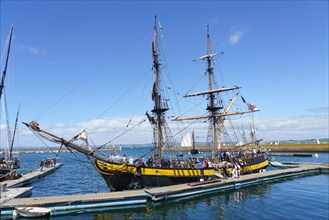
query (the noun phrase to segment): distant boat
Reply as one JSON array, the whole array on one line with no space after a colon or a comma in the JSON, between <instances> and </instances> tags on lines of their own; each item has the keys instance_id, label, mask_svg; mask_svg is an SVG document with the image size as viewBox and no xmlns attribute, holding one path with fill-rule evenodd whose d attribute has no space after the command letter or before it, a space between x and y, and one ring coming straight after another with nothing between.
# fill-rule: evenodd
<instances>
[{"instance_id":1,"label":"distant boat","mask_svg":"<svg viewBox=\"0 0 329 220\"><path fill-rule=\"evenodd\" d=\"M52 211L48 208L42 207L16 207L13 213L13 218L20 217L32 218L48 216L50 215L50 211Z\"/></svg>"},{"instance_id":2,"label":"distant boat","mask_svg":"<svg viewBox=\"0 0 329 220\"><path fill-rule=\"evenodd\" d=\"M190 134L188 133L185 134L182 139L181 143L181 147L193 147L190 149L190 153L193 154L197 154L199 153L198 149L195 148L194 131L192 133L192 142L191 139Z\"/></svg>"},{"instance_id":3,"label":"distant boat","mask_svg":"<svg viewBox=\"0 0 329 220\"><path fill-rule=\"evenodd\" d=\"M190 151L191 154L199 154L199 150L195 148L195 141L194 130L192 133L192 149Z\"/></svg>"},{"instance_id":4,"label":"distant boat","mask_svg":"<svg viewBox=\"0 0 329 220\"><path fill-rule=\"evenodd\" d=\"M285 165L278 161L273 157L272 156L269 160L270 165L274 167L283 167L281 168L285 167Z\"/></svg>"}]
</instances>

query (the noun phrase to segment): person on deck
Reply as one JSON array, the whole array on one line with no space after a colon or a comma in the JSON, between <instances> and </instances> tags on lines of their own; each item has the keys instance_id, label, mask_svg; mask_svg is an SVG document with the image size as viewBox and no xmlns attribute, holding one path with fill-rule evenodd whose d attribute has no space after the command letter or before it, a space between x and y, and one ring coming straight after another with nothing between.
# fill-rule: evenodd
<instances>
[{"instance_id":1,"label":"person on deck","mask_svg":"<svg viewBox=\"0 0 329 220\"><path fill-rule=\"evenodd\" d=\"M122 161L125 163L127 160L127 158L125 154L124 154L122 158Z\"/></svg>"},{"instance_id":2,"label":"person on deck","mask_svg":"<svg viewBox=\"0 0 329 220\"><path fill-rule=\"evenodd\" d=\"M130 156L129 160L129 164L133 164L134 162L134 160L132 156Z\"/></svg>"},{"instance_id":3,"label":"person on deck","mask_svg":"<svg viewBox=\"0 0 329 220\"><path fill-rule=\"evenodd\" d=\"M150 156L147 161L146 164L148 167L153 167L153 158L154 157Z\"/></svg>"},{"instance_id":4,"label":"person on deck","mask_svg":"<svg viewBox=\"0 0 329 220\"><path fill-rule=\"evenodd\" d=\"M256 155L256 151L255 147L253 147L252 152L252 157L255 157Z\"/></svg>"}]
</instances>

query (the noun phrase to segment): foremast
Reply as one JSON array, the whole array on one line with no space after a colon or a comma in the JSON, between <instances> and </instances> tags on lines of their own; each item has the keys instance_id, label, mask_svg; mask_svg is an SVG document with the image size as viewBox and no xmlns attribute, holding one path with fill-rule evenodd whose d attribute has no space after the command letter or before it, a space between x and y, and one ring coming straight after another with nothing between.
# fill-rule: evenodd
<instances>
[{"instance_id":1,"label":"foremast","mask_svg":"<svg viewBox=\"0 0 329 220\"><path fill-rule=\"evenodd\" d=\"M152 67L154 75L154 82L152 90L152 99L154 103L154 107L151 111L153 115L153 117L146 113L147 116L153 128L154 147L157 149L157 161L159 165L161 165L162 157L162 151L164 147L164 132L165 116L165 112L169 110L166 102L161 95L160 84L159 85L160 69L159 56L157 48L158 43L157 42L157 21L155 15L154 29L153 27L154 37L152 44L152 49L153 67Z\"/></svg>"}]
</instances>

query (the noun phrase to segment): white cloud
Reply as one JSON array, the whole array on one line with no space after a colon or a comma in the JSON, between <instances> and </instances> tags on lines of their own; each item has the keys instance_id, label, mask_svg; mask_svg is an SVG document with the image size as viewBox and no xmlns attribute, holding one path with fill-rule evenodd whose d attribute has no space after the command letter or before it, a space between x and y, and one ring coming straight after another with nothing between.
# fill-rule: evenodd
<instances>
[{"instance_id":1,"label":"white cloud","mask_svg":"<svg viewBox=\"0 0 329 220\"><path fill-rule=\"evenodd\" d=\"M28 46L27 49L28 52L33 55L42 56L46 56L48 52L47 49L38 47L36 46Z\"/></svg>"},{"instance_id":2,"label":"white cloud","mask_svg":"<svg viewBox=\"0 0 329 220\"><path fill-rule=\"evenodd\" d=\"M242 38L248 30L249 28L246 26L242 26L244 27L240 27L239 30L234 31L229 37L229 43L232 45L234 45L238 43Z\"/></svg>"},{"instance_id":3,"label":"white cloud","mask_svg":"<svg viewBox=\"0 0 329 220\"><path fill-rule=\"evenodd\" d=\"M256 123L258 128L259 137L264 139L268 141L277 140L291 140L289 139L298 140L320 138L328 138L328 125L329 127L328 115L317 115L315 116L302 116L282 117L278 117L258 120Z\"/></svg>"},{"instance_id":4,"label":"white cloud","mask_svg":"<svg viewBox=\"0 0 329 220\"><path fill-rule=\"evenodd\" d=\"M31 54L35 56L46 56L48 54L48 50L46 48L42 48L38 46L27 46L23 44L18 44L17 46L18 50L22 51L22 52Z\"/></svg>"},{"instance_id":5,"label":"white cloud","mask_svg":"<svg viewBox=\"0 0 329 220\"><path fill-rule=\"evenodd\" d=\"M73 125L69 125L61 123L50 125L40 124L40 128L50 132L63 138L70 139L86 128L90 139L97 145L104 144L110 141L114 144L146 144L152 142L152 129L148 121L138 124L146 117L140 116L132 120L127 129L126 127L129 120L129 118L98 119L92 122L83 122ZM262 139L265 141L286 140L299 140L319 138L328 138L328 115L299 116L266 118L262 119L256 119L255 124L257 131L257 138ZM20 136L20 146L43 146L45 145L26 128L19 132ZM196 131L197 141L205 142L208 128L208 124L200 122L197 126L200 130ZM168 121L172 133L175 137L176 141L180 141L181 137L178 133L178 130L175 122ZM55 145L49 142L48 142L49 147ZM134 129L128 130L134 126Z\"/></svg>"}]
</instances>

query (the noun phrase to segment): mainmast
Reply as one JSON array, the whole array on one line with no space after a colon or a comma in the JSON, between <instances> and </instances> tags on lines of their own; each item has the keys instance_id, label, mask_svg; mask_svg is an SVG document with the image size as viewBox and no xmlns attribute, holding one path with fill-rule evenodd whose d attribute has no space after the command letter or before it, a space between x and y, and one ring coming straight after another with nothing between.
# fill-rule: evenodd
<instances>
[{"instance_id":1,"label":"mainmast","mask_svg":"<svg viewBox=\"0 0 329 220\"><path fill-rule=\"evenodd\" d=\"M190 97L194 96L207 95L209 101L206 109L210 114L207 116L202 116L186 118L177 118L174 120L192 120L206 118L210 119L213 141L213 150L215 158L219 158L218 157L220 146L220 135L221 125L223 122L223 116L226 116L227 112L223 113L218 112L223 108L222 100L217 100L216 95L217 93L227 91L238 89L239 87L214 89L214 74L212 64L212 57L222 54L222 52L211 54L211 43L209 29L209 25L207 25L207 54L193 61L202 60L207 60L208 86L208 91L205 91L187 95L184 97Z\"/></svg>"},{"instance_id":2,"label":"mainmast","mask_svg":"<svg viewBox=\"0 0 329 220\"><path fill-rule=\"evenodd\" d=\"M165 113L168 109L167 105L165 101L161 96L159 85L160 68L159 57L157 49L157 24L156 17L155 15L154 32L154 38L152 44L153 69L154 75L154 82L152 92L152 99L154 102L154 108L152 109L153 117L148 116L149 119L154 129L153 129L155 141L155 146L157 149L157 154L158 164L161 165L162 155L162 148L164 147L163 126L164 122L165 124L165 119L164 115Z\"/></svg>"},{"instance_id":3,"label":"mainmast","mask_svg":"<svg viewBox=\"0 0 329 220\"><path fill-rule=\"evenodd\" d=\"M206 109L210 114L207 116L199 116L183 118L176 118L173 120L188 120L209 119L211 128L211 135L213 139L213 145L214 161L216 162L218 159L220 148L220 137L222 126L224 122L224 117L229 116L243 114L252 112L253 111L235 112L229 112L229 111L235 100L237 95L233 97L225 108L224 108L222 100L218 97L217 93L225 92L241 88L236 86L229 88L214 88L214 73L212 63L212 59L213 57L223 53L224 52L212 53L211 49L211 45L209 29L209 25L207 25L207 54L193 61L202 60L207 60L208 85L208 91L204 91L185 95L185 97L202 96L207 95L208 104Z\"/></svg>"},{"instance_id":4,"label":"mainmast","mask_svg":"<svg viewBox=\"0 0 329 220\"><path fill-rule=\"evenodd\" d=\"M216 115L217 114L219 110L223 108L222 103L223 102L220 102L221 106L216 106L215 101L215 95L216 94L213 93L209 94L209 103L207 109L209 111L210 115L210 120L212 124L213 128L213 149L215 158L217 157L219 152L220 146L220 135L219 135L221 127L219 126L218 125L218 120L221 120L221 118L217 118ZM214 77L212 63L211 45L210 38L209 29L209 25L207 25L207 63L208 67L207 70L209 77L209 91L213 90L213 81Z\"/></svg>"}]
</instances>

